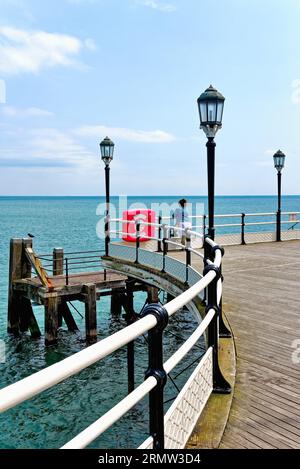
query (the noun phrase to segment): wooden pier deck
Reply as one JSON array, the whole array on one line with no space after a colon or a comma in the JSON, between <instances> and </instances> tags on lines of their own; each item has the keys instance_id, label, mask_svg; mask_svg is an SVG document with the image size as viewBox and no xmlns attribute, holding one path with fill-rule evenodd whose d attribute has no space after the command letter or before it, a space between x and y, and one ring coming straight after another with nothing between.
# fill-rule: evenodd
<instances>
[{"instance_id":1,"label":"wooden pier deck","mask_svg":"<svg viewBox=\"0 0 300 469\"><path fill-rule=\"evenodd\" d=\"M300 241L289 241L278 243L263 243L244 246L227 246L223 262L224 286L223 306L233 332L237 356L236 381L232 405L228 422L219 448L300 448L300 364L294 364L292 358L294 352L293 341L300 338L300 301L299 296L300 274ZM195 264L200 268L201 260L194 259ZM180 258L183 253L173 253L174 257Z\"/></svg>"},{"instance_id":2,"label":"wooden pier deck","mask_svg":"<svg viewBox=\"0 0 300 469\"><path fill-rule=\"evenodd\" d=\"M103 270L96 272L82 272L70 274L67 280L65 275L52 276L48 277L53 286L53 290L49 293L44 287L38 277L33 277L25 279L21 279L14 282L14 288L19 291L22 291L28 295L28 298L36 298L38 299L47 297L47 295L52 295L53 291L56 292L60 297L77 298L82 292L82 286L86 284L94 284L100 297L103 290L114 288L115 289L124 288L126 284L127 276L122 275L113 271L107 271L106 274Z\"/></svg>"}]
</instances>

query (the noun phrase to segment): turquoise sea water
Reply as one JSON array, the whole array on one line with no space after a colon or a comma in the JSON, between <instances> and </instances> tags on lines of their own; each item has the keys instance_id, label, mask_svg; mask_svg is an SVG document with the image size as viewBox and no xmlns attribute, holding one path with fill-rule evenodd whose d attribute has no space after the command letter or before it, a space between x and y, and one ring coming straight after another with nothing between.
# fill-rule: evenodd
<instances>
[{"instance_id":1,"label":"turquoise sea water","mask_svg":"<svg viewBox=\"0 0 300 469\"><path fill-rule=\"evenodd\" d=\"M6 362L0 365L0 388L12 383L76 352L85 347L83 336L84 322L75 312L74 316L80 328L81 334L71 334L63 327L59 335L59 344L46 350L42 340L33 340L26 334L17 339L6 335L8 256L9 241L11 237L24 237L29 232L35 234L34 247L37 252L51 252L54 247L62 247L67 251L103 249L103 241L96 236L96 226L99 220L96 210L99 203L103 205L104 199L93 197L0 197L0 338L6 342ZM58 448L98 418L126 395L127 384L126 377L126 350L122 349L111 356L35 398L5 413L0 416L0 448ZM146 399L90 446L99 448L118 447L137 447L147 436L147 402ZM267 212L275 212L277 202L276 197L216 197L216 213ZM165 352L166 357L172 354L191 332L195 326L195 322L187 312L180 312L172 319L169 330L166 335ZM125 326L124 318L111 318L109 312L109 298L103 298L98 304L98 339L103 338ZM147 364L147 348L144 338L137 340L137 373L136 382L141 383ZM128 203L143 203L147 206L157 202L174 203L179 199L175 197L130 197ZM282 211L300 211L300 196L283 196ZM145 301L145 295L139 292L135 297L136 308L139 312ZM166 399L174 397L177 391L169 380L166 391ZM43 309L35 306L35 313L43 330ZM181 374L176 382L179 387L185 382L191 371ZM205 197L188 197L189 202L206 204ZM190 363L201 355L202 349L195 349L189 358ZM184 368L183 364L176 369L174 375ZM78 311L83 311L82 305L77 303ZM112 202L117 203L117 199L112 197ZM267 229L259 225L258 229Z\"/></svg>"}]
</instances>

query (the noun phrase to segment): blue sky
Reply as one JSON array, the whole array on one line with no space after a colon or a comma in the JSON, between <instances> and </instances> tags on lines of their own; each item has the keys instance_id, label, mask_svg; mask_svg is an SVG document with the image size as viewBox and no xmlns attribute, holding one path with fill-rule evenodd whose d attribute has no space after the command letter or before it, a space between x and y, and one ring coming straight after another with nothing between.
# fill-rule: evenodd
<instances>
[{"instance_id":1,"label":"blue sky","mask_svg":"<svg viewBox=\"0 0 300 469\"><path fill-rule=\"evenodd\" d=\"M217 135L216 193L220 195L243 194L272 194L276 192L276 176L271 155L280 147L287 155L282 190L288 194L300 194L300 54L300 2L296 0L221 0L209 3L201 0L23 0L0 0L0 195L95 195L103 193L103 165L99 158L98 143L108 134L116 144L112 173L112 193L117 194L181 194L194 195L206 193L206 168L205 135L200 131L196 100L200 93L211 83L221 91L226 98L222 130Z\"/></svg>"}]
</instances>

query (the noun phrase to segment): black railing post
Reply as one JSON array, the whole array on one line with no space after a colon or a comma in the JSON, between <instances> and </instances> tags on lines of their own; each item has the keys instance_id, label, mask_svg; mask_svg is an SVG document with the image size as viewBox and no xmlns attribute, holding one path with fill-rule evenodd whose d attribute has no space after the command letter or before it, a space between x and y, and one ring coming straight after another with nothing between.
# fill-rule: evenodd
<instances>
[{"instance_id":1,"label":"black railing post","mask_svg":"<svg viewBox=\"0 0 300 469\"><path fill-rule=\"evenodd\" d=\"M208 262L206 261L210 260L211 254L210 255L211 250L211 246L209 244L205 239L209 237L206 235L204 235L204 245L203 243L204 251L204 259L203 257L204 269L208 264ZM204 290L203 295L203 300L206 304L207 294L207 286Z\"/></svg>"},{"instance_id":2,"label":"black railing post","mask_svg":"<svg viewBox=\"0 0 300 469\"><path fill-rule=\"evenodd\" d=\"M148 304L143 311L143 316L151 314L157 319L157 325L148 332L148 352L149 366L144 378L146 379L152 376L156 378L157 384L154 389L151 390L149 396L149 425L150 434L153 438L153 450L164 450L164 388L167 381L167 375L163 367L163 332L167 325L169 318L166 310L161 304Z\"/></svg>"},{"instance_id":3,"label":"black railing post","mask_svg":"<svg viewBox=\"0 0 300 469\"><path fill-rule=\"evenodd\" d=\"M165 268L166 258L168 251L167 236L168 238L168 229L164 224L163 226L163 238L162 242L163 246L163 265L162 272L165 272Z\"/></svg>"},{"instance_id":4,"label":"black railing post","mask_svg":"<svg viewBox=\"0 0 300 469\"><path fill-rule=\"evenodd\" d=\"M206 234L206 216L204 213L203 218L203 239L205 238Z\"/></svg>"},{"instance_id":5,"label":"black railing post","mask_svg":"<svg viewBox=\"0 0 300 469\"><path fill-rule=\"evenodd\" d=\"M163 215L159 214L158 221L159 226L158 231L158 248L157 246L158 252L162 252L161 240L162 234L162 226L161 228L162 221L162 216Z\"/></svg>"},{"instance_id":6,"label":"black railing post","mask_svg":"<svg viewBox=\"0 0 300 469\"><path fill-rule=\"evenodd\" d=\"M231 333L224 322L223 318L222 301L222 295L220 300L219 307L219 337L222 338L231 338ZM220 246L214 246L211 250L211 256L213 257L215 254L216 250L220 250L223 258L225 252L224 248ZM221 264L219 269L220 275L220 279L218 280L222 282L222 285L224 280L222 273L222 264Z\"/></svg>"},{"instance_id":7,"label":"black railing post","mask_svg":"<svg viewBox=\"0 0 300 469\"><path fill-rule=\"evenodd\" d=\"M136 225L136 256L135 263L139 263L139 257L140 239L140 222L137 222Z\"/></svg>"},{"instance_id":8,"label":"black railing post","mask_svg":"<svg viewBox=\"0 0 300 469\"><path fill-rule=\"evenodd\" d=\"M213 392L223 394L229 394L231 391L231 386L224 377L220 369L219 364L219 327L220 309L217 303L217 283L221 276L220 269L214 265L207 265L204 270L203 275L205 275L209 272L212 271L216 272L216 276L212 282L207 286L206 314L212 309L216 312L208 327L207 339L208 343L208 347L212 347L213 373Z\"/></svg>"},{"instance_id":9,"label":"black railing post","mask_svg":"<svg viewBox=\"0 0 300 469\"><path fill-rule=\"evenodd\" d=\"M241 244L244 245L246 244L245 239L245 213L242 213L241 216Z\"/></svg>"},{"instance_id":10,"label":"black railing post","mask_svg":"<svg viewBox=\"0 0 300 469\"><path fill-rule=\"evenodd\" d=\"M68 258L65 258L65 263L66 279L66 285L69 285L69 269L68 262Z\"/></svg>"},{"instance_id":11,"label":"black railing post","mask_svg":"<svg viewBox=\"0 0 300 469\"><path fill-rule=\"evenodd\" d=\"M185 232L185 236L186 242L185 246L186 258L186 282L185 280L186 285L189 285L189 281L188 283L189 277L189 267L191 264L191 239L190 234L188 229L186 229Z\"/></svg>"}]
</instances>

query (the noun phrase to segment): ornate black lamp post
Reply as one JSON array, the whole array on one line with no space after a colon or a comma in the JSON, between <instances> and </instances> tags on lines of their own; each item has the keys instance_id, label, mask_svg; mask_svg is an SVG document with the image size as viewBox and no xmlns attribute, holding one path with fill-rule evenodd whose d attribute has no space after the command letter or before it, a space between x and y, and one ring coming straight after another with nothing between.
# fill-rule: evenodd
<instances>
[{"instance_id":1,"label":"ornate black lamp post","mask_svg":"<svg viewBox=\"0 0 300 469\"><path fill-rule=\"evenodd\" d=\"M214 138L217 132L222 126L222 118L225 98L211 85L205 92L201 94L197 101L199 110L200 122L200 127L206 135L208 140L206 145L207 147L207 163L208 185L208 207L209 221L208 234L211 239L214 239L215 235L214 220L214 203L215 181L215 143Z\"/></svg>"},{"instance_id":2,"label":"ornate black lamp post","mask_svg":"<svg viewBox=\"0 0 300 469\"><path fill-rule=\"evenodd\" d=\"M276 234L276 240L277 242L281 241L281 174L283 167L284 169L285 158L285 154L280 150L278 150L273 156L274 162L274 166L277 171L278 193L278 208L277 213Z\"/></svg>"},{"instance_id":3,"label":"ornate black lamp post","mask_svg":"<svg viewBox=\"0 0 300 469\"><path fill-rule=\"evenodd\" d=\"M106 200L106 204L105 235L105 251L106 257L109 253L110 233L110 219L109 221L110 213L109 207L110 205L110 163L113 159L114 148L114 144L107 136L100 144L101 158L105 165L105 178Z\"/></svg>"}]
</instances>

